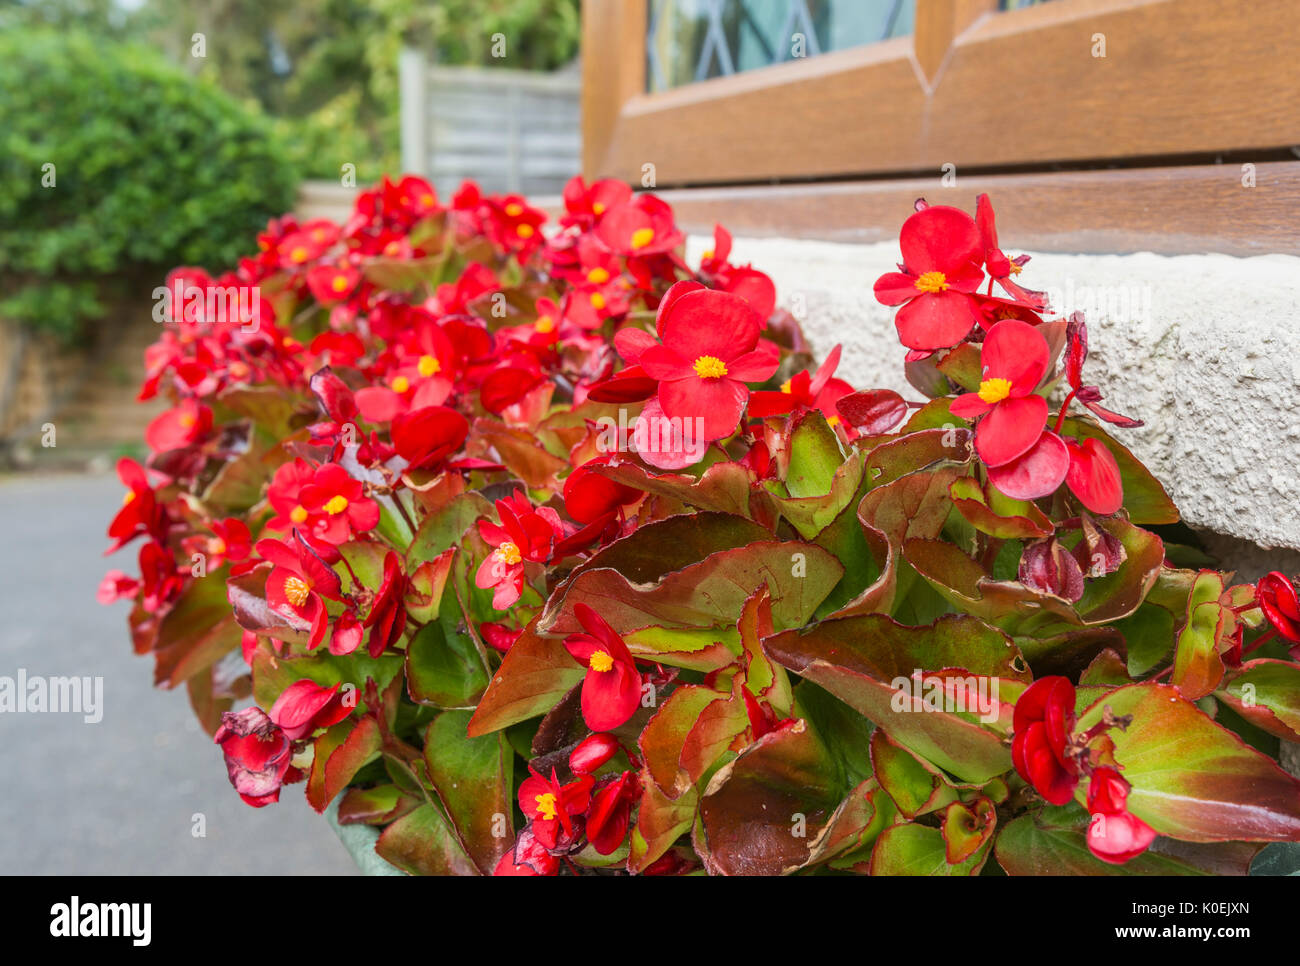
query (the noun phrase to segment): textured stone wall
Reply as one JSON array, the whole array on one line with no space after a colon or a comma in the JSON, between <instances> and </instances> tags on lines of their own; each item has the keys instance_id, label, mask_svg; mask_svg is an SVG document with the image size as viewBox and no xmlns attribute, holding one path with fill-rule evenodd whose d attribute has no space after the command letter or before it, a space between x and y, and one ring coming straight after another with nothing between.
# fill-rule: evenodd
<instances>
[{"instance_id":1,"label":"textured stone wall","mask_svg":"<svg viewBox=\"0 0 1300 966\"><path fill-rule=\"evenodd\" d=\"M1300 257L1281 255L1241 258L1223 255L1164 256L1142 253L1127 255L1035 254L1021 279L1028 286L1053 292L1057 301L1087 314L1091 347L1084 378L1103 389L1106 406L1147 421L1142 429L1114 431L1165 484L1189 525L1223 535L1216 545L1245 576L1270 566L1300 566L1300 556L1273 548L1300 550ZM902 377L902 352L893 330L891 310L876 303L871 291L875 279L899 260L896 243L855 245L770 238L739 238L734 245L732 263L750 263L774 277L780 302L799 315L819 356L839 341L845 348L840 372L858 388L890 387L916 398ZM710 238L691 237L687 257L693 262L712 243Z\"/></svg>"}]
</instances>

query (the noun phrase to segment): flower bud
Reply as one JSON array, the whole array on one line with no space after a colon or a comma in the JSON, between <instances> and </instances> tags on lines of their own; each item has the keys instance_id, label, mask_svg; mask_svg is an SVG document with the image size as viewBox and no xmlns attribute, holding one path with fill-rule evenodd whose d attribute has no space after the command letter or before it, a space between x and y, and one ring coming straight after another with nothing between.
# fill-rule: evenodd
<instances>
[{"instance_id":1,"label":"flower bud","mask_svg":"<svg viewBox=\"0 0 1300 966\"><path fill-rule=\"evenodd\" d=\"M590 774L609 761L620 750L620 745L613 735L606 733L596 733L581 742L570 754L569 763L571 770L576 774Z\"/></svg>"}]
</instances>

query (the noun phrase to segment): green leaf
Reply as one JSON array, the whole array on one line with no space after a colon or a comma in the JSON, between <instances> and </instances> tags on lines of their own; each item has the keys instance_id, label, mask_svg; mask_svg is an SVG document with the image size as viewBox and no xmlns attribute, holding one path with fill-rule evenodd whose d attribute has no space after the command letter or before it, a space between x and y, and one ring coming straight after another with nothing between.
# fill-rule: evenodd
<instances>
[{"instance_id":1,"label":"green leaf","mask_svg":"<svg viewBox=\"0 0 1300 966\"><path fill-rule=\"evenodd\" d=\"M875 842L869 874L877 876L970 876L978 874L989 854L989 846L987 842L962 863L950 864L947 858L947 844L941 831L930 826L907 823L886 828Z\"/></svg>"},{"instance_id":2,"label":"green leaf","mask_svg":"<svg viewBox=\"0 0 1300 966\"><path fill-rule=\"evenodd\" d=\"M1172 686L1146 683L1113 690L1094 702L1080 717L1075 730L1084 732L1099 721L1106 706L1117 716L1133 715L1128 730L1110 729L1115 758L1132 787L1127 803L1132 812L1161 834L1190 841L1207 842L1232 840L1263 841L1300 838L1300 783L1210 718Z\"/></svg>"},{"instance_id":3,"label":"green leaf","mask_svg":"<svg viewBox=\"0 0 1300 966\"><path fill-rule=\"evenodd\" d=\"M1069 875L1074 876L1203 875L1207 872L1150 851L1145 852L1122 865L1106 863L1094 856L1087 847L1085 834L1081 831L1064 828L1039 828L1031 815L1024 815L1010 822L997 836L995 850L997 862L1009 875L1018 876Z\"/></svg>"},{"instance_id":4,"label":"green leaf","mask_svg":"<svg viewBox=\"0 0 1300 966\"><path fill-rule=\"evenodd\" d=\"M1174 667L1171 681L1187 699L1197 700L1212 692L1223 679L1224 666L1217 650L1217 642L1228 613L1218 600L1224 591L1224 575L1211 571L1203 571L1196 579L1189 598L1187 611L1176 642Z\"/></svg>"},{"instance_id":5,"label":"green leaf","mask_svg":"<svg viewBox=\"0 0 1300 966\"><path fill-rule=\"evenodd\" d=\"M1055 530L1052 524L1033 503L1024 500L1017 514L1008 516L1000 513L991 506L992 501L976 479L969 477L962 477L952 482L950 489L953 503L961 514L973 527L981 532L999 539L1032 539L1046 537ZM997 492L995 488L989 487L992 492Z\"/></svg>"},{"instance_id":6,"label":"green leaf","mask_svg":"<svg viewBox=\"0 0 1300 966\"><path fill-rule=\"evenodd\" d=\"M494 516L493 506L478 491L470 491L456 496L422 521L414 538L411 542L407 554L408 571L413 572L422 563L433 560L449 549L459 546L467 530L480 518Z\"/></svg>"},{"instance_id":7,"label":"green leaf","mask_svg":"<svg viewBox=\"0 0 1300 966\"><path fill-rule=\"evenodd\" d=\"M942 809L957 798L956 790L947 782L939 771L916 757L907 749L891 740L883 729L877 729L871 739L871 760L874 773L881 786L891 797L904 817L910 820L919 815Z\"/></svg>"},{"instance_id":8,"label":"green leaf","mask_svg":"<svg viewBox=\"0 0 1300 966\"><path fill-rule=\"evenodd\" d=\"M570 690L584 678L586 671L569 655L560 638L542 637L537 633L535 618L511 647L482 697L468 726L468 734L477 737L547 712Z\"/></svg>"},{"instance_id":9,"label":"green leaf","mask_svg":"<svg viewBox=\"0 0 1300 966\"><path fill-rule=\"evenodd\" d=\"M805 631L789 631L765 640L764 648L772 659L837 696L912 751L966 781L983 782L1010 769L1010 755L999 734L981 725L977 716L968 712L923 709L905 690L895 690L895 684L911 685L914 671L946 671L1009 682L1028 680L1021 656L1008 637L973 617L946 617L927 627L908 627L880 614L820 622Z\"/></svg>"},{"instance_id":10,"label":"green leaf","mask_svg":"<svg viewBox=\"0 0 1300 966\"><path fill-rule=\"evenodd\" d=\"M436 876L457 875L478 875L479 871L459 843L441 810L431 804L423 804L385 829L375 845L376 853L393 865L411 874Z\"/></svg>"},{"instance_id":11,"label":"green leaf","mask_svg":"<svg viewBox=\"0 0 1300 966\"><path fill-rule=\"evenodd\" d=\"M243 633L232 617L227 595L223 569L190 582L161 622L157 640L154 647L155 665L154 684L170 688L211 667L215 662L238 647Z\"/></svg>"},{"instance_id":12,"label":"green leaf","mask_svg":"<svg viewBox=\"0 0 1300 966\"><path fill-rule=\"evenodd\" d=\"M786 484L789 495L796 498L819 497L830 493L837 471L846 460L837 436L819 410L812 409L796 419L790 435L789 467L786 478Z\"/></svg>"},{"instance_id":13,"label":"green leaf","mask_svg":"<svg viewBox=\"0 0 1300 966\"><path fill-rule=\"evenodd\" d=\"M483 665L481 656L468 634L457 633L453 622L448 621L453 631L448 635L444 621L440 620L425 625L411 640L406 650L405 663L408 694L417 703L450 709L467 709L473 707L488 685L488 674Z\"/></svg>"},{"instance_id":14,"label":"green leaf","mask_svg":"<svg viewBox=\"0 0 1300 966\"><path fill-rule=\"evenodd\" d=\"M491 874L497 862L513 843L512 812L512 785L513 753L501 732L478 737L468 737L466 732L470 717L469 711L444 711L431 723L425 733L424 756L429 779L453 826L460 844L484 874Z\"/></svg>"},{"instance_id":15,"label":"green leaf","mask_svg":"<svg viewBox=\"0 0 1300 966\"><path fill-rule=\"evenodd\" d=\"M1246 663L1230 672L1215 696L1252 724L1277 737L1294 742L1300 741L1300 668L1288 661L1269 659L1257 659Z\"/></svg>"}]
</instances>

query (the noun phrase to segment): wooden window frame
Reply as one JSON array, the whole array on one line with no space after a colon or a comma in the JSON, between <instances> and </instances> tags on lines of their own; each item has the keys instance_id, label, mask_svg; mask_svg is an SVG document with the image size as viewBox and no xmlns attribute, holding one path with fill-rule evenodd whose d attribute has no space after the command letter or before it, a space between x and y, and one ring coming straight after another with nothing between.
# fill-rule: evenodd
<instances>
[{"instance_id":1,"label":"wooden window frame","mask_svg":"<svg viewBox=\"0 0 1300 966\"><path fill-rule=\"evenodd\" d=\"M1001 12L995 0L917 0L914 35L700 82L664 92L646 93L646 0L586 0L583 5L583 162L587 177L617 177L640 186L645 164L653 164L657 189L674 203L685 226L705 231L715 214L739 231L874 241L917 194L940 198L943 166L955 166L956 187L968 208L979 190L1017 198L998 219L1020 244L1045 250L1300 252L1300 165L1292 152L1300 142L1300 113L1290 107L1300 86L1300 20L1285 0L1062 0ZM1092 56L1096 34L1105 35L1106 57ZM1254 187L1243 186L1244 163L1254 164Z\"/></svg>"}]
</instances>

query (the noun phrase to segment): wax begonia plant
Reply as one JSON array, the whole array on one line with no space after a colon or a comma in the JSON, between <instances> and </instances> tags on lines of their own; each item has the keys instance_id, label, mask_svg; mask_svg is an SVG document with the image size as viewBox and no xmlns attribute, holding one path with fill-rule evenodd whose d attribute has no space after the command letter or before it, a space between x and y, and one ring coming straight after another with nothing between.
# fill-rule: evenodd
<instances>
[{"instance_id":1,"label":"wax begonia plant","mask_svg":"<svg viewBox=\"0 0 1300 966\"><path fill-rule=\"evenodd\" d=\"M98 598L130 600L133 647L154 656L156 684L184 687L242 799L263 808L297 782L314 808L378 830L377 854L405 872L435 874L1243 874L1266 842L1300 840L1300 783L1278 765L1279 740L1300 740L1300 596L1286 574L1236 585L1179 541L1178 513L1160 484L1110 431L1140 423L1101 406L1101 390L1082 381L1088 333L1082 316L1061 317L1022 280L1028 258L1003 254L987 197L970 213L921 201L902 224L900 265L874 283L880 301L896 306L903 367L917 398L846 382L835 345L819 366L761 270L731 263L732 238L719 225L712 249L692 268L669 205L614 181L570 182L556 226L520 196L490 197L468 182L446 205L424 179L408 177L362 192L346 225L281 218L258 238L258 251L221 276L180 268L174 276L209 292L250 289L253 318L176 312L147 355L142 399L165 393L172 405L149 427L147 465L121 461L124 504L107 529L114 551L138 541L138 578L110 571Z\"/></svg>"}]
</instances>

